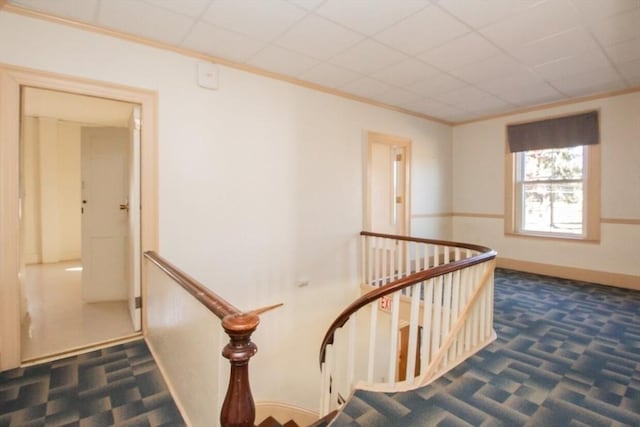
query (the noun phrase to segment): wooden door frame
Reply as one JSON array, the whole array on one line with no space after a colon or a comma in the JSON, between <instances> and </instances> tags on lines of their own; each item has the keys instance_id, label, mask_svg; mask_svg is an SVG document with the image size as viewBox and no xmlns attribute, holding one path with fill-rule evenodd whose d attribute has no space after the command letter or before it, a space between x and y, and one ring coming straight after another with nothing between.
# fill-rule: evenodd
<instances>
[{"instance_id":1,"label":"wooden door frame","mask_svg":"<svg viewBox=\"0 0 640 427\"><path fill-rule=\"evenodd\" d=\"M364 230L375 232L378 230L371 230L371 194L372 190L371 186L372 178L372 144L377 143L384 144L396 147L403 147L406 151L405 176L405 186L404 190L405 198L405 212L404 219L406 226L405 234L410 236L411 222L410 224L411 216L411 184L411 139L403 137L369 131L366 134L367 147L366 158L366 176L365 189L364 212Z\"/></svg>"},{"instance_id":2,"label":"wooden door frame","mask_svg":"<svg viewBox=\"0 0 640 427\"><path fill-rule=\"evenodd\" d=\"M141 135L141 186L140 190L141 204L141 250L158 250L157 143L157 96L156 92L120 85L73 77L32 69L0 64L0 275L0 371L17 367L21 364L20 333L20 286L18 278L20 266L20 196L19 192L20 178L21 87L33 87L123 101L140 105L142 122ZM143 332L146 332L146 312L143 304L142 319ZM146 288L145 280L142 276L141 291L144 299Z\"/></svg>"}]
</instances>

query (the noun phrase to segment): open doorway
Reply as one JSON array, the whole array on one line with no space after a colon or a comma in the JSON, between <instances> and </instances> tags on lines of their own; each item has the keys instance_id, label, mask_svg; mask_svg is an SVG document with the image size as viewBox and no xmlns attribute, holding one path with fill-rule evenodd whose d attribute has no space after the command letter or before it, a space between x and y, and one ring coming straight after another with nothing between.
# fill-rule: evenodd
<instances>
[{"instance_id":1,"label":"open doorway","mask_svg":"<svg viewBox=\"0 0 640 427\"><path fill-rule=\"evenodd\" d=\"M140 328L140 219L139 215L140 195L140 108L137 104L52 90L22 86L21 91L21 135L20 192L22 211L20 224L21 258L21 359L23 363L83 348L135 334Z\"/></svg>"}]
</instances>

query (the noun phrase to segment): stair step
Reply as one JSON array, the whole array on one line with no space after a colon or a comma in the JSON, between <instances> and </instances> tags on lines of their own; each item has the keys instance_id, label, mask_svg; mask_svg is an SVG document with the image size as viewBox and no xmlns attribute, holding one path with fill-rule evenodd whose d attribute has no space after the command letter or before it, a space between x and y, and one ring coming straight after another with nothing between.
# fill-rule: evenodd
<instances>
[{"instance_id":1,"label":"stair step","mask_svg":"<svg viewBox=\"0 0 640 427\"><path fill-rule=\"evenodd\" d=\"M288 421L284 424L280 424L276 419L271 416L269 416L260 423L257 427L300 427L295 421L291 420Z\"/></svg>"}]
</instances>

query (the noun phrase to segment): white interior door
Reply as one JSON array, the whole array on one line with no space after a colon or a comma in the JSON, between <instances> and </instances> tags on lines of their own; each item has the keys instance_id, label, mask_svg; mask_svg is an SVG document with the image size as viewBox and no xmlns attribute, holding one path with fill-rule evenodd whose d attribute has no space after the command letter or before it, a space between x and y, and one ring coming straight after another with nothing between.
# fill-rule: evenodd
<instances>
[{"instance_id":1,"label":"white interior door","mask_svg":"<svg viewBox=\"0 0 640 427\"><path fill-rule=\"evenodd\" d=\"M140 106L134 106L129 123L129 139L128 150L129 168L129 205L128 238L129 266L128 270L129 276L128 298L129 304L129 308L135 331L141 330L141 273L140 268L141 264L140 241L140 149L140 131L141 127L140 116Z\"/></svg>"},{"instance_id":2,"label":"white interior door","mask_svg":"<svg viewBox=\"0 0 640 427\"><path fill-rule=\"evenodd\" d=\"M83 128L81 148L82 202L82 289L83 299L87 302L127 300L128 294L127 260L128 256L128 227L129 168L128 153L129 131L125 128L97 128Z\"/></svg>"},{"instance_id":3,"label":"white interior door","mask_svg":"<svg viewBox=\"0 0 640 427\"><path fill-rule=\"evenodd\" d=\"M409 234L408 219L408 163L409 149L407 145L398 143L395 139L389 140L376 137L369 139L368 149L367 210L366 227L369 231L388 234L405 235Z\"/></svg>"}]
</instances>

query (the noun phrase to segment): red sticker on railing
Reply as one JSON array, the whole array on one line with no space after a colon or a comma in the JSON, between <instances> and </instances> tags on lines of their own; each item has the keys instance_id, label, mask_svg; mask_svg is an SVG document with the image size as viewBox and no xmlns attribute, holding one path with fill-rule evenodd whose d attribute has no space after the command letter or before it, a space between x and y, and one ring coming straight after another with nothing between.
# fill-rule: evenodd
<instances>
[{"instance_id":1,"label":"red sticker on railing","mask_svg":"<svg viewBox=\"0 0 640 427\"><path fill-rule=\"evenodd\" d=\"M384 296L379 299L379 309L387 312L391 312L392 299L388 296Z\"/></svg>"}]
</instances>

